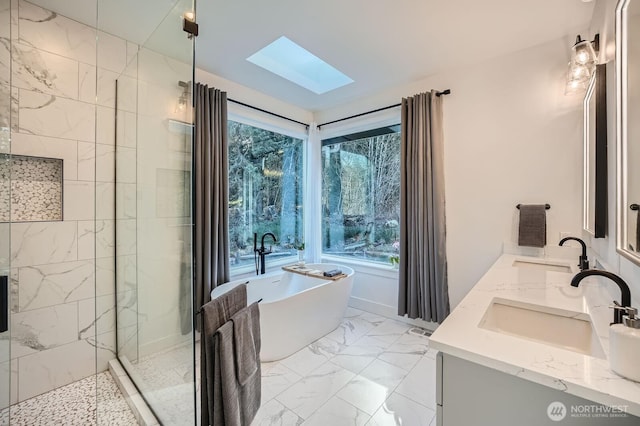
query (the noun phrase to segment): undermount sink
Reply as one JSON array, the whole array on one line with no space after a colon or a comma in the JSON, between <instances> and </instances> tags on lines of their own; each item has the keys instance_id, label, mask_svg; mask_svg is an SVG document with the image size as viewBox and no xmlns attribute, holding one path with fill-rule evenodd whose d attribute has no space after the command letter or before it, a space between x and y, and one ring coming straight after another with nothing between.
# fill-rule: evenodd
<instances>
[{"instance_id":1,"label":"undermount sink","mask_svg":"<svg viewBox=\"0 0 640 426\"><path fill-rule=\"evenodd\" d=\"M512 266L520 268L525 268L541 270L554 272L558 272L571 273L572 271L570 266L566 264L545 261L539 260L526 260L518 259L513 262Z\"/></svg>"},{"instance_id":2,"label":"undermount sink","mask_svg":"<svg viewBox=\"0 0 640 426\"><path fill-rule=\"evenodd\" d=\"M568 311L511 300L498 298L494 298L492 302L487 309L478 327L504 334L539 342L591 356L604 359L605 355L588 315L583 313Z\"/></svg>"}]
</instances>

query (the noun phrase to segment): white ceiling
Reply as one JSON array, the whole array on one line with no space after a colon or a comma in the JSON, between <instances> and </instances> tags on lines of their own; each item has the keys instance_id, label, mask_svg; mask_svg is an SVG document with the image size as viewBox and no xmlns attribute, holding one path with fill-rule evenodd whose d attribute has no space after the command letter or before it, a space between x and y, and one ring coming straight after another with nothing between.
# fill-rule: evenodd
<instances>
[{"instance_id":1,"label":"white ceiling","mask_svg":"<svg viewBox=\"0 0 640 426\"><path fill-rule=\"evenodd\" d=\"M576 0L330 0L312 2L301 0L197 0L197 12L200 34L196 41L196 66L225 78L311 111L324 110L353 101L384 89L412 82L446 69L475 63L563 37L572 40L579 31L587 28L592 16L594 4ZM180 10L189 8L193 0L98 0L99 28L141 44L156 32L147 43L167 52L189 49L179 26ZM247 61L247 57L284 35L354 79L354 83L320 95L302 88ZM35 3L82 22L96 25L96 1L76 0L30 0ZM176 26L176 32L162 29ZM173 43L166 34L177 39Z\"/></svg>"},{"instance_id":2,"label":"white ceiling","mask_svg":"<svg viewBox=\"0 0 640 426\"><path fill-rule=\"evenodd\" d=\"M330 0L312 2L299 0L247 0L243 1L202 0L197 3L197 20L200 26L200 34L196 42L196 60L199 67L223 77L306 109L314 111L323 110L358 99L380 90L415 81L442 70L452 67L475 63L569 35L571 41L580 29L587 28L592 16L594 4L576 0ZM310 92L247 61L248 56L283 35L302 46L355 80L352 84L321 95Z\"/></svg>"}]
</instances>

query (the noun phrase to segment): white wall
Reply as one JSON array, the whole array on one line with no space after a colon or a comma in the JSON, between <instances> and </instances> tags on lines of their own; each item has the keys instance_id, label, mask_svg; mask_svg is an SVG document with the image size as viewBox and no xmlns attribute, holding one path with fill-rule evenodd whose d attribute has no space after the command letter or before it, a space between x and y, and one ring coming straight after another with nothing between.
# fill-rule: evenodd
<instances>
[{"instance_id":1,"label":"white wall","mask_svg":"<svg viewBox=\"0 0 640 426\"><path fill-rule=\"evenodd\" d=\"M467 68L450 70L415 83L384 92L344 107L316 114L316 120L320 123L374 108L397 103L402 97L429 90L450 88L453 93L444 100L445 134L445 165L449 282L452 307L457 305L501 253L505 242L515 243L516 203L549 203L553 207L548 212L548 245L556 245L561 231L581 235L582 100L580 95L565 96L566 69L572 40L564 38ZM356 279L355 292L363 293ZM389 285L398 285L390 280Z\"/></svg>"}]
</instances>

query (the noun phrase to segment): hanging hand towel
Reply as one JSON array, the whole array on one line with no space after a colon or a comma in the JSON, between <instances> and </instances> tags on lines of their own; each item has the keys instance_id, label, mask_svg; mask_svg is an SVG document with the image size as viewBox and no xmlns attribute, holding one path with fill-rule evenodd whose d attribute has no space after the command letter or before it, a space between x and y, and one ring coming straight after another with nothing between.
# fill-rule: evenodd
<instances>
[{"instance_id":1,"label":"hanging hand towel","mask_svg":"<svg viewBox=\"0 0 640 426\"><path fill-rule=\"evenodd\" d=\"M261 404L261 369L259 361L260 340L258 303L254 303L250 306L239 311L229 321L219 328L214 337L216 352L215 356L214 375L215 389L213 405L213 419L212 426L222 425L227 426L250 426Z\"/></svg>"},{"instance_id":2,"label":"hanging hand towel","mask_svg":"<svg viewBox=\"0 0 640 426\"><path fill-rule=\"evenodd\" d=\"M215 337L218 330L228 323L230 337L226 340L230 340L229 347L233 346L233 327L230 318L238 312L247 307L247 294L246 285L242 284L212 300L202 307L201 370L201 425L221 425L226 424L223 420L221 385L220 345L217 340L223 335ZM231 357L231 364L233 367L233 357ZM227 422L229 426L234 424Z\"/></svg>"},{"instance_id":3,"label":"hanging hand towel","mask_svg":"<svg viewBox=\"0 0 640 426\"><path fill-rule=\"evenodd\" d=\"M520 205L520 212L519 229L518 244L521 246L537 247L541 248L546 245L546 205Z\"/></svg>"},{"instance_id":4,"label":"hanging hand towel","mask_svg":"<svg viewBox=\"0 0 640 426\"><path fill-rule=\"evenodd\" d=\"M260 367L260 361L259 356L261 343L260 336L259 311L258 303L256 302L235 314L231 319L233 323L235 350L235 358L237 378L241 386L245 386L255 373L259 371Z\"/></svg>"}]
</instances>

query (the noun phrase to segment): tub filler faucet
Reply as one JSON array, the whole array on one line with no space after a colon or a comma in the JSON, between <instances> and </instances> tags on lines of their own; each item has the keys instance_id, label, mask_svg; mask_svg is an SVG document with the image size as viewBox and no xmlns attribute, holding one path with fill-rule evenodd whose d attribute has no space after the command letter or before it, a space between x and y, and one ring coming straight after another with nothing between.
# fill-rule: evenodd
<instances>
[{"instance_id":1,"label":"tub filler faucet","mask_svg":"<svg viewBox=\"0 0 640 426\"><path fill-rule=\"evenodd\" d=\"M268 232L263 234L261 238L261 244L259 248L257 245L257 233L254 233L254 255L256 266L256 275L261 274L265 274L266 268L265 261L266 255L272 253L271 245L268 250L265 247L265 237L271 236L273 243L277 243L276 237L272 232Z\"/></svg>"}]
</instances>

